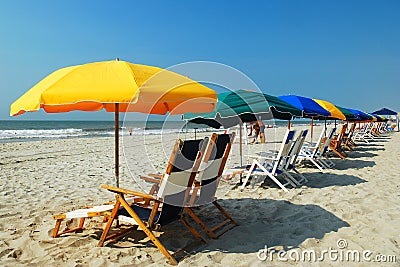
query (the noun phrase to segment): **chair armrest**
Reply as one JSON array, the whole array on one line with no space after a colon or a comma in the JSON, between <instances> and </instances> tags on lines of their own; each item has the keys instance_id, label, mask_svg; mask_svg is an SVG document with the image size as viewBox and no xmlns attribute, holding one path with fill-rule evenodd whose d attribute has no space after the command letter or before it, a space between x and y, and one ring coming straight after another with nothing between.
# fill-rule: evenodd
<instances>
[{"instance_id":1,"label":"chair armrest","mask_svg":"<svg viewBox=\"0 0 400 267\"><path fill-rule=\"evenodd\" d=\"M279 158L273 157L262 156L258 156L255 158L261 159L276 160Z\"/></svg>"},{"instance_id":2,"label":"chair armrest","mask_svg":"<svg viewBox=\"0 0 400 267\"><path fill-rule=\"evenodd\" d=\"M160 183L161 179L159 179L151 177L144 176L140 176L141 179L146 181L147 182L158 184Z\"/></svg>"},{"instance_id":3,"label":"chair armrest","mask_svg":"<svg viewBox=\"0 0 400 267\"><path fill-rule=\"evenodd\" d=\"M158 199L154 196L143 193L133 191L116 187L106 185L102 185L101 187L115 193L119 193L131 195L142 197L146 199L152 200L156 200Z\"/></svg>"},{"instance_id":4,"label":"chair armrest","mask_svg":"<svg viewBox=\"0 0 400 267\"><path fill-rule=\"evenodd\" d=\"M147 175L154 178L161 179L162 178L162 174L155 174L151 173Z\"/></svg>"},{"instance_id":5,"label":"chair armrest","mask_svg":"<svg viewBox=\"0 0 400 267\"><path fill-rule=\"evenodd\" d=\"M276 157L270 157L269 155L275 156L278 154L276 153L264 153L264 155L268 155L269 156L257 155L244 155L250 158L255 158L270 159L276 159Z\"/></svg>"},{"instance_id":6,"label":"chair armrest","mask_svg":"<svg viewBox=\"0 0 400 267\"><path fill-rule=\"evenodd\" d=\"M312 150L318 149L316 147L312 147L306 146L303 145L301 149Z\"/></svg>"}]
</instances>

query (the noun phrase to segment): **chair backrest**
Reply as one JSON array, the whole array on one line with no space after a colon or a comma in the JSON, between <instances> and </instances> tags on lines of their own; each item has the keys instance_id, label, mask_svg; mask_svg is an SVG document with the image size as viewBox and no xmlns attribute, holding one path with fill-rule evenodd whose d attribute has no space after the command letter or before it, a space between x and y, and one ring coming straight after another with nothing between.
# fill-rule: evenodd
<instances>
[{"instance_id":1,"label":"chair backrest","mask_svg":"<svg viewBox=\"0 0 400 267\"><path fill-rule=\"evenodd\" d=\"M336 140L338 145L340 145L340 143L341 143L345 133L346 133L347 125L348 124L343 124L341 129L338 135Z\"/></svg>"},{"instance_id":2,"label":"chair backrest","mask_svg":"<svg viewBox=\"0 0 400 267\"><path fill-rule=\"evenodd\" d=\"M297 159L302 147L308 133L308 130L307 129L301 131L295 141L294 141L292 146L290 150L286 166L287 169L291 165L295 166L294 165Z\"/></svg>"},{"instance_id":3,"label":"chair backrest","mask_svg":"<svg viewBox=\"0 0 400 267\"><path fill-rule=\"evenodd\" d=\"M373 127L373 122L371 122L367 124L366 129L366 133L372 132L371 131Z\"/></svg>"},{"instance_id":4,"label":"chair backrest","mask_svg":"<svg viewBox=\"0 0 400 267\"><path fill-rule=\"evenodd\" d=\"M348 141L349 139L350 141L352 137L356 126L356 123L353 123L351 126L347 136Z\"/></svg>"},{"instance_id":5,"label":"chair backrest","mask_svg":"<svg viewBox=\"0 0 400 267\"><path fill-rule=\"evenodd\" d=\"M210 203L214 201L220 178L224 170L231 148L234 139L235 133L227 134L215 134L215 132L212 136L203 159L199 174L196 179L200 182L200 192L199 197L196 201L195 205L201 205Z\"/></svg>"},{"instance_id":6,"label":"chair backrest","mask_svg":"<svg viewBox=\"0 0 400 267\"><path fill-rule=\"evenodd\" d=\"M320 147L323 140L326 135L326 132L327 128L325 125L323 129L321 132L319 137L317 141L313 147L312 153L311 155L313 158L318 151L319 146Z\"/></svg>"},{"instance_id":7,"label":"chair backrest","mask_svg":"<svg viewBox=\"0 0 400 267\"><path fill-rule=\"evenodd\" d=\"M282 144L277 156L276 155L276 160L274 164L271 172L274 173L278 170L284 167L285 167L286 162L286 158L288 157L292 143L295 134L295 130L287 130L283 138Z\"/></svg>"},{"instance_id":8,"label":"chair backrest","mask_svg":"<svg viewBox=\"0 0 400 267\"><path fill-rule=\"evenodd\" d=\"M336 131L336 127L332 128L329 134L326 138L323 145L317 150L320 156L324 156L328 150L330 144L333 138Z\"/></svg>"},{"instance_id":9,"label":"chair backrest","mask_svg":"<svg viewBox=\"0 0 400 267\"><path fill-rule=\"evenodd\" d=\"M369 130L370 124L365 124L362 128L361 130L360 128L360 136L363 137L367 134Z\"/></svg>"},{"instance_id":10,"label":"chair backrest","mask_svg":"<svg viewBox=\"0 0 400 267\"><path fill-rule=\"evenodd\" d=\"M165 174L163 174L157 196L163 203L162 210L157 222L158 224L163 225L180 218L180 214L186 202L186 198L192 186L209 140L208 138L203 138L205 139L183 141L179 139L177 140L173 149L171 155Z\"/></svg>"}]
</instances>

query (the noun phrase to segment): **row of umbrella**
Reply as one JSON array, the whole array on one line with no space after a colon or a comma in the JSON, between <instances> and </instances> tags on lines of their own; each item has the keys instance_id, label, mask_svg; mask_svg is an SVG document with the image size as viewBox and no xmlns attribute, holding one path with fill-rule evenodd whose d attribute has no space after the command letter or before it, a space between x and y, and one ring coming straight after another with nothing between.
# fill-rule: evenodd
<instances>
[{"instance_id":1,"label":"row of umbrella","mask_svg":"<svg viewBox=\"0 0 400 267\"><path fill-rule=\"evenodd\" d=\"M207 125L216 128L224 127L228 128L239 124L239 145L240 163L242 166L242 123L251 122L259 120L278 119L289 121L288 126L290 128L290 120L296 117L312 119L310 134L311 142L313 137L313 131L314 119L324 119L325 121L329 119L349 121L384 121L383 117L371 115L355 109L347 109L333 104L325 100L313 99L301 96L291 95L275 97L264 93L244 90L239 90L228 92L218 94L218 101L215 111L204 113L185 113L182 119L194 123Z\"/></svg>"},{"instance_id":2,"label":"row of umbrella","mask_svg":"<svg viewBox=\"0 0 400 267\"><path fill-rule=\"evenodd\" d=\"M195 123L204 124L215 128L226 127L231 127L241 123L259 120L277 119L288 120L295 118L305 118L329 120L358 121L385 121L386 119L379 115L368 114L359 110L341 107L325 100L314 99L295 95L291 95L275 97L264 93L244 90L221 93L218 96L218 101L215 111L204 113L185 113L182 119Z\"/></svg>"},{"instance_id":3,"label":"row of umbrella","mask_svg":"<svg viewBox=\"0 0 400 267\"><path fill-rule=\"evenodd\" d=\"M334 105L326 101L306 98L298 96L287 96L277 97L257 92L242 90L224 93L217 95L215 91L185 76L156 67L131 63L117 59L113 61L98 62L62 68L50 74L34 86L12 104L10 110L10 116L21 115L27 111L33 112L42 108L45 112L52 113L67 112L75 110L86 111L98 111L104 109L109 112L115 112L115 173L117 186L119 186L119 112L139 112L147 114L184 114L184 119L218 128L222 126L229 127L240 123L273 118L287 120L297 117L368 121L381 119L357 110L345 109Z\"/></svg>"}]
</instances>

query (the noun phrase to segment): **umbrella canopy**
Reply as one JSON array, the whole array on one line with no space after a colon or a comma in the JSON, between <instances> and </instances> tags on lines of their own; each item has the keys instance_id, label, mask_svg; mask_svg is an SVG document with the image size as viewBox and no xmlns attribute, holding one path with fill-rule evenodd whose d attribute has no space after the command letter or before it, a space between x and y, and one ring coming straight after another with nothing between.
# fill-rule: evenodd
<instances>
[{"instance_id":1,"label":"umbrella canopy","mask_svg":"<svg viewBox=\"0 0 400 267\"><path fill-rule=\"evenodd\" d=\"M391 110L386 108L382 108L382 109L372 112L371 114L384 115L397 115L397 112Z\"/></svg>"},{"instance_id":2,"label":"umbrella canopy","mask_svg":"<svg viewBox=\"0 0 400 267\"><path fill-rule=\"evenodd\" d=\"M316 102L313 99L301 96L293 95L286 95L284 96L279 96L278 98L290 104L303 111L304 118L305 117L319 117L321 116L328 117L332 114L330 112L322 107Z\"/></svg>"},{"instance_id":3,"label":"umbrella canopy","mask_svg":"<svg viewBox=\"0 0 400 267\"><path fill-rule=\"evenodd\" d=\"M352 112L346 108L345 108L335 105L345 117L346 119L344 120L348 121L352 121L356 120L356 117L353 112Z\"/></svg>"},{"instance_id":4,"label":"umbrella canopy","mask_svg":"<svg viewBox=\"0 0 400 267\"><path fill-rule=\"evenodd\" d=\"M115 173L117 187L119 183L119 112L135 111L150 114L165 114L169 112L173 114L179 114L185 112L210 112L215 108L217 97L215 91L179 74L156 67L130 63L118 60L112 61L98 62L68 67L56 71L45 78L29 90L12 104L10 110L10 115L14 116L22 114L27 111L36 111L41 108L50 113L67 112L75 110L88 111L97 111L103 109L109 112L115 112Z\"/></svg>"},{"instance_id":5,"label":"umbrella canopy","mask_svg":"<svg viewBox=\"0 0 400 267\"><path fill-rule=\"evenodd\" d=\"M333 104L327 101L323 100L313 99L315 101L321 106L325 109L331 113L330 118L335 119L346 120L346 116Z\"/></svg>"},{"instance_id":6,"label":"umbrella canopy","mask_svg":"<svg viewBox=\"0 0 400 267\"><path fill-rule=\"evenodd\" d=\"M382 122L387 121L387 119L379 115L375 114L371 114L376 120L373 121Z\"/></svg>"},{"instance_id":7,"label":"umbrella canopy","mask_svg":"<svg viewBox=\"0 0 400 267\"><path fill-rule=\"evenodd\" d=\"M352 109L347 108L347 110L351 111L354 115L355 116L355 120L362 121L367 121L372 120L372 116L368 115L368 114L361 111L360 110Z\"/></svg>"},{"instance_id":8,"label":"umbrella canopy","mask_svg":"<svg viewBox=\"0 0 400 267\"><path fill-rule=\"evenodd\" d=\"M242 122L249 122L258 120L277 119L284 119L289 120L295 116L302 116L302 111L297 108L278 98L273 96L258 92L242 90L232 91L218 94L218 102L215 110L211 112L195 114L191 113L185 113L183 119L196 123L205 124L212 127L217 128L221 126L227 127L231 127Z\"/></svg>"},{"instance_id":9,"label":"umbrella canopy","mask_svg":"<svg viewBox=\"0 0 400 267\"><path fill-rule=\"evenodd\" d=\"M169 112L178 114L187 111L198 112L211 111L215 107L216 92L186 77L173 72L156 67L130 63L123 61L115 60L113 61L98 62L62 68L56 71L46 77L28 91L11 105L10 116L20 115L26 111L36 111L41 108L50 113L66 112L75 110L88 111L97 111L104 108L109 112L115 112L115 103L119 103L119 112L132 111L155 114L165 114Z\"/></svg>"}]
</instances>

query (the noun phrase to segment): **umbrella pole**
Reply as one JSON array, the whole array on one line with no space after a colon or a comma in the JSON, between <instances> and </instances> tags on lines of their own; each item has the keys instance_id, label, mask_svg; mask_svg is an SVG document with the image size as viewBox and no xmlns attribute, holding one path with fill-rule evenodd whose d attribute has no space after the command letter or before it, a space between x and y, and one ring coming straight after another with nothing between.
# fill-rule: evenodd
<instances>
[{"instance_id":1,"label":"umbrella pole","mask_svg":"<svg viewBox=\"0 0 400 267\"><path fill-rule=\"evenodd\" d=\"M314 117L312 117L311 127L310 136L310 141L312 145L313 139L313 129L314 121Z\"/></svg>"},{"instance_id":2,"label":"umbrella pole","mask_svg":"<svg viewBox=\"0 0 400 267\"><path fill-rule=\"evenodd\" d=\"M115 103L115 172L116 182L116 186L119 187L119 103Z\"/></svg>"},{"instance_id":3,"label":"umbrella pole","mask_svg":"<svg viewBox=\"0 0 400 267\"><path fill-rule=\"evenodd\" d=\"M239 146L240 154L240 163L241 167L243 165L242 160L242 130L243 124L244 123L240 122L240 126L239 131L240 138L239 142L240 142Z\"/></svg>"},{"instance_id":4,"label":"umbrella pole","mask_svg":"<svg viewBox=\"0 0 400 267\"><path fill-rule=\"evenodd\" d=\"M326 132L327 128L325 127L327 127L326 123L326 119L325 117L324 124L324 135L326 138Z\"/></svg>"},{"instance_id":5,"label":"umbrella pole","mask_svg":"<svg viewBox=\"0 0 400 267\"><path fill-rule=\"evenodd\" d=\"M239 146L240 154L240 166L243 166L242 157L242 132L243 124L241 120L239 125L240 127L239 132L240 138L239 142L240 142ZM240 174L240 184L244 183L242 181L242 174Z\"/></svg>"},{"instance_id":6,"label":"umbrella pole","mask_svg":"<svg viewBox=\"0 0 400 267\"><path fill-rule=\"evenodd\" d=\"M291 126L290 122L290 118L288 121L288 130L290 130Z\"/></svg>"}]
</instances>

